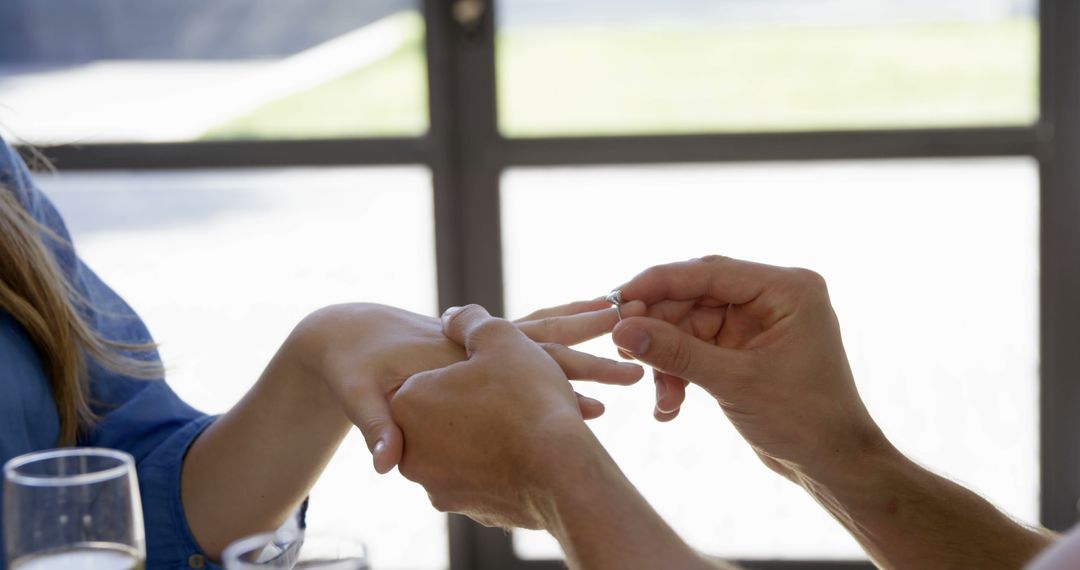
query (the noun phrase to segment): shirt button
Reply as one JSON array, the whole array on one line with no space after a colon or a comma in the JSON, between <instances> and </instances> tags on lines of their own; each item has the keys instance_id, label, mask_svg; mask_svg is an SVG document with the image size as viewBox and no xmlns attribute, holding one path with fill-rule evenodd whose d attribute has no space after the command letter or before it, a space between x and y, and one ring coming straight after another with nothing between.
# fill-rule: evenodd
<instances>
[{"instance_id":1,"label":"shirt button","mask_svg":"<svg viewBox=\"0 0 1080 570\"><path fill-rule=\"evenodd\" d=\"M206 564L206 560L204 556L199 554L194 554L189 557L188 562L190 568L198 570L204 568Z\"/></svg>"}]
</instances>

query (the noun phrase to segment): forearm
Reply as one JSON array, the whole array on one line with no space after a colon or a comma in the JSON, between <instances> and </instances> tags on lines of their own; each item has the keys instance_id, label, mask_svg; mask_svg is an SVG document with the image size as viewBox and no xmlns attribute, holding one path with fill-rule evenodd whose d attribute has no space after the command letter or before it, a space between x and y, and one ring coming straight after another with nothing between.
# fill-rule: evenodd
<instances>
[{"instance_id":1,"label":"forearm","mask_svg":"<svg viewBox=\"0 0 1080 570\"><path fill-rule=\"evenodd\" d=\"M905 457L888 444L885 449L868 455L842 472L818 477L796 477L805 489L853 534L877 565L886 569L931 568L969 568L1013 570L1021 568L1055 539L1051 532L1020 525L970 490L927 471Z\"/></svg>"},{"instance_id":2,"label":"forearm","mask_svg":"<svg viewBox=\"0 0 1080 570\"><path fill-rule=\"evenodd\" d=\"M594 451L562 454L557 471L563 474L558 485L542 495L539 508L544 514L548 530L559 542L567 557L568 563L573 570L600 570L634 568L668 568L682 570L716 570L733 568L722 563L708 561L687 545L657 514L597 444ZM572 445L561 445L559 449L570 449Z\"/></svg>"},{"instance_id":3,"label":"forearm","mask_svg":"<svg viewBox=\"0 0 1080 570\"><path fill-rule=\"evenodd\" d=\"M292 514L306 496L351 426L329 389L321 380L303 368L294 353L297 349L295 339L290 339L280 349L255 385L238 404L208 428L193 444L184 461L181 483L182 501L189 525L200 546L215 559L228 543L245 535L273 530Z\"/></svg>"}]
</instances>

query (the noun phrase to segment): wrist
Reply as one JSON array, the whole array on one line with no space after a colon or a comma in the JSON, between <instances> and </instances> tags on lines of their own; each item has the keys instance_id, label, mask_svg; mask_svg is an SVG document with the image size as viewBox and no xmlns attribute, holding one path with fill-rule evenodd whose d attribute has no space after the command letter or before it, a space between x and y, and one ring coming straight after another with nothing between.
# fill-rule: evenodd
<instances>
[{"instance_id":1,"label":"wrist","mask_svg":"<svg viewBox=\"0 0 1080 570\"><path fill-rule=\"evenodd\" d=\"M274 359L280 371L278 375L286 380L298 390L296 404L306 404L307 411L345 426L352 426L346 416L334 389L330 384L328 339L318 318L313 314L298 324L282 345Z\"/></svg>"},{"instance_id":2,"label":"wrist","mask_svg":"<svg viewBox=\"0 0 1080 570\"><path fill-rule=\"evenodd\" d=\"M528 500L537 514L544 527L561 541L565 528L565 518L569 510L591 502L596 496L596 489L617 487L626 480L615 463L589 429L582 425L580 430L568 430L558 435L550 436L544 447L547 453L539 454L526 464L526 468L531 475L526 486Z\"/></svg>"},{"instance_id":3,"label":"wrist","mask_svg":"<svg viewBox=\"0 0 1080 570\"><path fill-rule=\"evenodd\" d=\"M839 426L836 432L824 434L818 438L821 442L816 450L806 461L787 465L791 470L794 480L805 487L807 483L839 491L864 485L868 480L882 473L890 471L906 459L885 436L881 429L872 420Z\"/></svg>"},{"instance_id":4,"label":"wrist","mask_svg":"<svg viewBox=\"0 0 1080 570\"><path fill-rule=\"evenodd\" d=\"M892 445L883 436L878 443L860 449L857 453L839 456L813 470L802 470L795 473L794 480L821 504L843 523L864 510L888 510L895 494L897 482L908 467L912 465L911 461Z\"/></svg>"},{"instance_id":5,"label":"wrist","mask_svg":"<svg viewBox=\"0 0 1080 570\"><path fill-rule=\"evenodd\" d=\"M715 570L717 566L707 561L685 543L659 516L638 492L587 428L578 445L566 445L550 464L544 485L532 494L533 504L545 529L559 542L571 568L599 570L632 568L678 568L688 570Z\"/></svg>"}]
</instances>

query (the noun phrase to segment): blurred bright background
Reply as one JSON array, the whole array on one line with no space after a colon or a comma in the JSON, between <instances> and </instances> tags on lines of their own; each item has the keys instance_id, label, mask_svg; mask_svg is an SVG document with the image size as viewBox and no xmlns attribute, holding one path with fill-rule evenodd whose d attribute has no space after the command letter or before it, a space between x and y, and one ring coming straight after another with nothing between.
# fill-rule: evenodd
<instances>
[{"instance_id":1,"label":"blurred bright background","mask_svg":"<svg viewBox=\"0 0 1080 570\"><path fill-rule=\"evenodd\" d=\"M916 459L972 486L1021 519L1035 521L1038 514L1038 180L1036 163L1025 157L511 169L502 174L501 206L507 313L516 317L542 306L600 295L651 264L715 253L817 269L828 279L861 392L889 435ZM1036 0L500 0L496 48L499 129L507 137L830 130L1029 125L1038 118ZM83 257L141 313L161 344L171 383L184 398L210 412L223 412L246 391L297 320L322 305L351 300L387 303L430 315L437 311L432 175L427 166L68 172L38 178L65 215ZM156 1L119 0L7 0L0 8L0 133L35 144L418 136L429 130L424 19L413 1L280 0ZM582 386L609 405L594 429L649 500L694 545L722 556L754 558L861 558L859 548L807 495L763 467L703 393L693 391L679 421L663 426L651 420L652 382L628 389ZM353 534L368 542L375 570L434 570L448 568L446 519L430 508L424 491L396 476L376 477L361 437L350 437L312 495L311 528ZM515 546L524 557L557 557L557 546L540 534L515 534ZM610 356L606 338L586 347Z\"/></svg>"},{"instance_id":2,"label":"blurred bright background","mask_svg":"<svg viewBox=\"0 0 1080 570\"><path fill-rule=\"evenodd\" d=\"M748 131L931 126L1009 125L1029 123L1037 117L1037 31L1034 0L698 0L644 1L501 0L497 48L500 126L507 135ZM126 0L15 0L0 8L0 75L0 122L12 133L35 143L411 135L423 133L428 127L422 18L414 1L280 0L167 3Z\"/></svg>"}]
</instances>

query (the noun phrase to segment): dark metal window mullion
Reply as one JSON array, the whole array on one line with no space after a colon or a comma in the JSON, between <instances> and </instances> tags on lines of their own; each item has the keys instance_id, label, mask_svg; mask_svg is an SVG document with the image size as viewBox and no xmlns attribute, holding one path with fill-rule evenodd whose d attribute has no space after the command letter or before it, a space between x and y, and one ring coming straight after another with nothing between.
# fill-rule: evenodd
<instances>
[{"instance_id":1,"label":"dark metal window mullion","mask_svg":"<svg viewBox=\"0 0 1080 570\"><path fill-rule=\"evenodd\" d=\"M794 132L696 134L678 135L570 137L507 139L499 150L500 157L510 166L556 166L610 164L644 164L667 163L837 160L957 157L1035 156L1039 147L1039 132L1036 125L1018 127Z\"/></svg>"},{"instance_id":2,"label":"dark metal window mullion","mask_svg":"<svg viewBox=\"0 0 1080 570\"><path fill-rule=\"evenodd\" d=\"M488 2L485 12L476 26L466 29L455 22L453 15L454 0L424 0L431 128L429 136L435 207L435 235L440 308L478 302L495 314L503 313L503 288L499 193L499 183L503 165L492 151L502 142L497 132L495 106L494 23L492 2ZM450 515L449 523L450 570L510 570L516 563L508 538L502 530L485 528L460 515Z\"/></svg>"},{"instance_id":3,"label":"dark metal window mullion","mask_svg":"<svg viewBox=\"0 0 1080 570\"><path fill-rule=\"evenodd\" d=\"M1040 153L1040 361L1041 365L1040 416L1040 516L1044 525L1059 532L1077 523L1080 497L1080 338L1080 33L1080 4L1072 0L1042 0L1040 7L1042 146Z\"/></svg>"},{"instance_id":4,"label":"dark metal window mullion","mask_svg":"<svg viewBox=\"0 0 1080 570\"><path fill-rule=\"evenodd\" d=\"M428 162L429 146L427 138L388 137L383 138L282 140L242 140L159 143L107 143L75 144L41 147L37 149L59 169L65 171L92 170L138 170L279 167L302 166L353 166L422 164ZM23 147L19 149L28 159L33 160L33 154Z\"/></svg>"}]
</instances>

